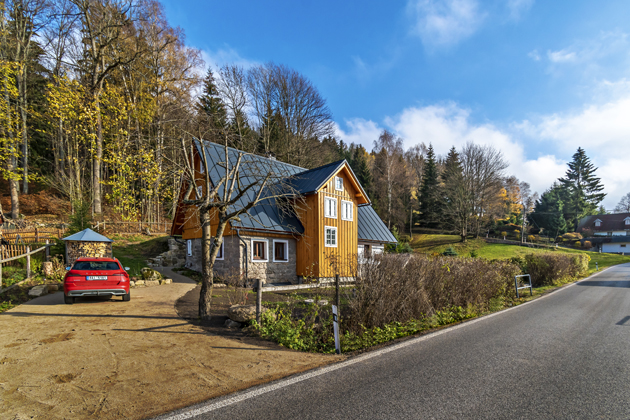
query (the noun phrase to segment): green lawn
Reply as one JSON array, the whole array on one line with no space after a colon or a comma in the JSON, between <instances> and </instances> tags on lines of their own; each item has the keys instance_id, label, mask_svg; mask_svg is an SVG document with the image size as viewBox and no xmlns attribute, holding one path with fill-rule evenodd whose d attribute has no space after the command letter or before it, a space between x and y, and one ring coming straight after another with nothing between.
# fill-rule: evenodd
<instances>
[{"instance_id":1,"label":"green lawn","mask_svg":"<svg viewBox=\"0 0 630 420\"><path fill-rule=\"evenodd\" d=\"M144 235L115 235L110 238L114 240L113 245L113 253L114 257L118 258L123 266L130 268L129 274L132 276L140 276L142 268L147 266L146 259L158 256L159 254L168 250L168 235L148 237Z\"/></svg>"},{"instance_id":2,"label":"green lawn","mask_svg":"<svg viewBox=\"0 0 630 420\"><path fill-rule=\"evenodd\" d=\"M488 259L506 259L514 257L518 257L533 253L553 252L574 253L587 253L591 258L589 265L589 274L595 272L595 263L597 262L600 269L619 264L630 262L630 256L624 256L613 254L590 252L559 247L555 250L523 247L517 245L495 244L488 244L482 239L469 239L464 243L460 242L459 236L455 235L443 235L415 234L411 245L415 252L428 254L444 252L448 247L452 247L460 256L470 256L471 251L475 251L478 257Z\"/></svg>"}]
</instances>

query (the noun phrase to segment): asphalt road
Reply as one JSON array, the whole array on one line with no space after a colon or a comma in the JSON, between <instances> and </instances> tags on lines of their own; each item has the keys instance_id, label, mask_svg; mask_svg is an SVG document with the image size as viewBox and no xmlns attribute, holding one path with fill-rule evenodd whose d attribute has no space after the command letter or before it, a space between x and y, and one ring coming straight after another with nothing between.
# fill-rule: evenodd
<instances>
[{"instance_id":1,"label":"asphalt road","mask_svg":"<svg viewBox=\"0 0 630 420\"><path fill-rule=\"evenodd\" d=\"M181 411L171 419L372 419L451 419L455 418L472 419L630 419L630 265L611 268L594 277L522 306L386 353L286 386L280 382L273 391L260 387L258 396L250 397L257 392L244 393L241 402L230 403L229 397L193 407L205 413L194 416L188 409Z\"/></svg>"}]
</instances>

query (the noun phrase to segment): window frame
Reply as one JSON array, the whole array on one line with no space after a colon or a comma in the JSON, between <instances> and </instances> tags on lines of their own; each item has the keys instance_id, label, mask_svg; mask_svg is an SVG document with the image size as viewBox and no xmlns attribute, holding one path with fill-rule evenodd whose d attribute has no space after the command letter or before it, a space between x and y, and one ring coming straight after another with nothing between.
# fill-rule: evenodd
<instances>
[{"instance_id":1,"label":"window frame","mask_svg":"<svg viewBox=\"0 0 630 420\"><path fill-rule=\"evenodd\" d=\"M202 174L206 173L205 172L203 161L201 158L199 161L199 172Z\"/></svg>"},{"instance_id":2,"label":"window frame","mask_svg":"<svg viewBox=\"0 0 630 420\"><path fill-rule=\"evenodd\" d=\"M272 255L273 262L284 263L288 263L289 261L289 241L287 240L282 240L278 239L278 240L274 239L273 242L273 257ZM284 244L285 248L285 253L286 259L284 260L277 260L276 257L276 243L280 243Z\"/></svg>"},{"instance_id":3,"label":"window frame","mask_svg":"<svg viewBox=\"0 0 630 420\"><path fill-rule=\"evenodd\" d=\"M189 239L187 241L187 256L192 256L192 241L193 240Z\"/></svg>"},{"instance_id":4,"label":"window frame","mask_svg":"<svg viewBox=\"0 0 630 420\"><path fill-rule=\"evenodd\" d=\"M353 221L354 208L354 204L352 201L346 200L341 200L341 219L345 221ZM351 205L350 206L350 218L347 218L343 215L345 214L345 210L344 205L346 205L347 204Z\"/></svg>"},{"instance_id":5,"label":"window frame","mask_svg":"<svg viewBox=\"0 0 630 420\"><path fill-rule=\"evenodd\" d=\"M630 225L630 217L628 217L624 219L625 224L626 226Z\"/></svg>"},{"instance_id":6,"label":"window frame","mask_svg":"<svg viewBox=\"0 0 630 420\"><path fill-rule=\"evenodd\" d=\"M324 196L324 214L326 218L337 219L338 219L337 198L334 197ZM334 216L329 214L328 211L329 208L327 204L328 201L334 201L334 208L335 212Z\"/></svg>"},{"instance_id":7,"label":"window frame","mask_svg":"<svg viewBox=\"0 0 630 420\"><path fill-rule=\"evenodd\" d=\"M250 244L251 250L250 255L251 253L251 261L256 263L261 262L269 262L269 240L267 239L256 239L252 238ZM255 258L254 253L254 249L255 245L253 245L257 242L264 242L265 244L265 258L263 259L259 259Z\"/></svg>"},{"instance_id":8,"label":"window frame","mask_svg":"<svg viewBox=\"0 0 630 420\"><path fill-rule=\"evenodd\" d=\"M334 226L325 226L324 229L324 244L326 248L337 248L338 246L338 228ZM332 244L329 245L327 239L327 230L329 229L334 230L335 234L334 237L335 241L334 245Z\"/></svg>"},{"instance_id":9,"label":"window frame","mask_svg":"<svg viewBox=\"0 0 630 420\"><path fill-rule=\"evenodd\" d=\"M223 240L221 244L220 250L218 255L217 253L216 261L223 261L225 258L225 254L224 249L225 241ZM218 256L221 255L221 257Z\"/></svg>"},{"instance_id":10,"label":"window frame","mask_svg":"<svg viewBox=\"0 0 630 420\"><path fill-rule=\"evenodd\" d=\"M334 179L335 186L335 190L338 191L342 191L344 190L343 186L344 182L343 183L343 178L339 176L335 176L335 181ZM342 182L341 183L341 187L338 187L338 181Z\"/></svg>"}]
</instances>

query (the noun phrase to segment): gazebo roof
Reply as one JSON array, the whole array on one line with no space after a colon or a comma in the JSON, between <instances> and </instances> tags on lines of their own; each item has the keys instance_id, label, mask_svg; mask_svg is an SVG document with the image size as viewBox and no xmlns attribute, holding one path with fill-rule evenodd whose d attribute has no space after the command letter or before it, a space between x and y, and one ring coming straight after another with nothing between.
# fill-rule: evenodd
<instances>
[{"instance_id":1,"label":"gazebo roof","mask_svg":"<svg viewBox=\"0 0 630 420\"><path fill-rule=\"evenodd\" d=\"M74 241L95 242L112 242L114 241L88 228L80 232L74 234L62 239L64 241Z\"/></svg>"}]
</instances>

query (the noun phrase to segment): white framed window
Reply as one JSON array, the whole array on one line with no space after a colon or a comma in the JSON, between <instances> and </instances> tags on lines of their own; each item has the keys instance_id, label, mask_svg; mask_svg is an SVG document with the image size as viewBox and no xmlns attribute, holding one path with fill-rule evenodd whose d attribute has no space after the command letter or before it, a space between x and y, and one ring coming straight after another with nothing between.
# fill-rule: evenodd
<instances>
[{"instance_id":1,"label":"white framed window","mask_svg":"<svg viewBox=\"0 0 630 420\"><path fill-rule=\"evenodd\" d=\"M200 160L199 165L199 172L203 174L205 172L204 167L203 160Z\"/></svg>"},{"instance_id":2,"label":"white framed window","mask_svg":"<svg viewBox=\"0 0 630 420\"><path fill-rule=\"evenodd\" d=\"M273 262L289 262L289 257L288 253L289 251L288 240L273 240Z\"/></svg>"},{"instance_id":3,"label":"white framed window","mask_svg":"<svg viewBox=\"0 0 630 420\"><path fill-rule=\"evenodd\" d=\"M335 198L329 197L325 197L324 200L324 204L325 210L324 208L325 217L337 219L337 199Z\"/></svg>"},{"instance_id":4,"label":"white framed window","mask_svg":"<svg viewBox=\"0 0 630 420\"><path fill-rule=\"evenodd\" d=\"M217 255L216 260L224 260L224 246L225 242L223 241L222 240L221 246Z\"/></svg>"},{"instance_id":5,"label":"white framed window","mask_svg":"<svg viewBox=\"0 0 630 420\"><path fill-rule=\"evenodd\" d=\"M350 201L342 200L341 203L341 219L347 221L352 221L353 219L353 203Z\"/></svg>"},{"instance_id":6,"label":"white framed window","mask_svg":"<svg viewBox=\"0 0 630 420\"><path fill-rule=\"evenodd\" d=\"M595 221L595 225L596 227L600 227L601 226L601 222L603 222L599 219L598 219L596 220Z\"/></svg>"},{"instance_id":7,"label":"white framed window","mask_svg":"<svg viewBox=\"0 0 630 420\"><path fill-rule=\"evenodd\" d=\"M197 186L196 190L197 198L202 198L203 194L203 186Z\"/></svg>"},{"instance_id":8,"label":"white framed window","mask_svg":"<svg viewBox=\"0 0 630 420\"><path fill-rule=\"evenodd\" d=\"M335 227L325 226L325 247L337 247L337 227Z\"/></svg>"},{"instance_id":9,"label":"white framed window","mask_svg":"<svg viewBox=\"0 0 630 420\"><path fill-rule=\"evenodd\" d=\"M192 256L192 240L188 239L190 240L187 240L187 254L188 256Z\"/></svg>"},{"instance_id":10,"label":"white framed window","mask_svg":"<svg viewBox=\"0 0 630 420\"><path fill-rule=\"evenodd\" d=\"M628 217L624 219L625 225L627 225L625 226L630 225L630 217Z\"/></svg>"},{"instance_id":11,"label":"white framed window","mask_svg":"<svg viewBox=\"0 0 630 420\"><path fill-rule=\"evenodd\" d=\"M251 258L253 262L268 262L268 239L251 239Z\"/></svg>"},{"instance_id":12,"label":"white framed window","mask_svg":"<svg viewBox=\"0 0 630 420\"><path fill-rule=\"evenodd\" d=\"M339 177L335 177L335 190L339 191L343 191L343 178Z\"/></svg>"}]
</instances>

